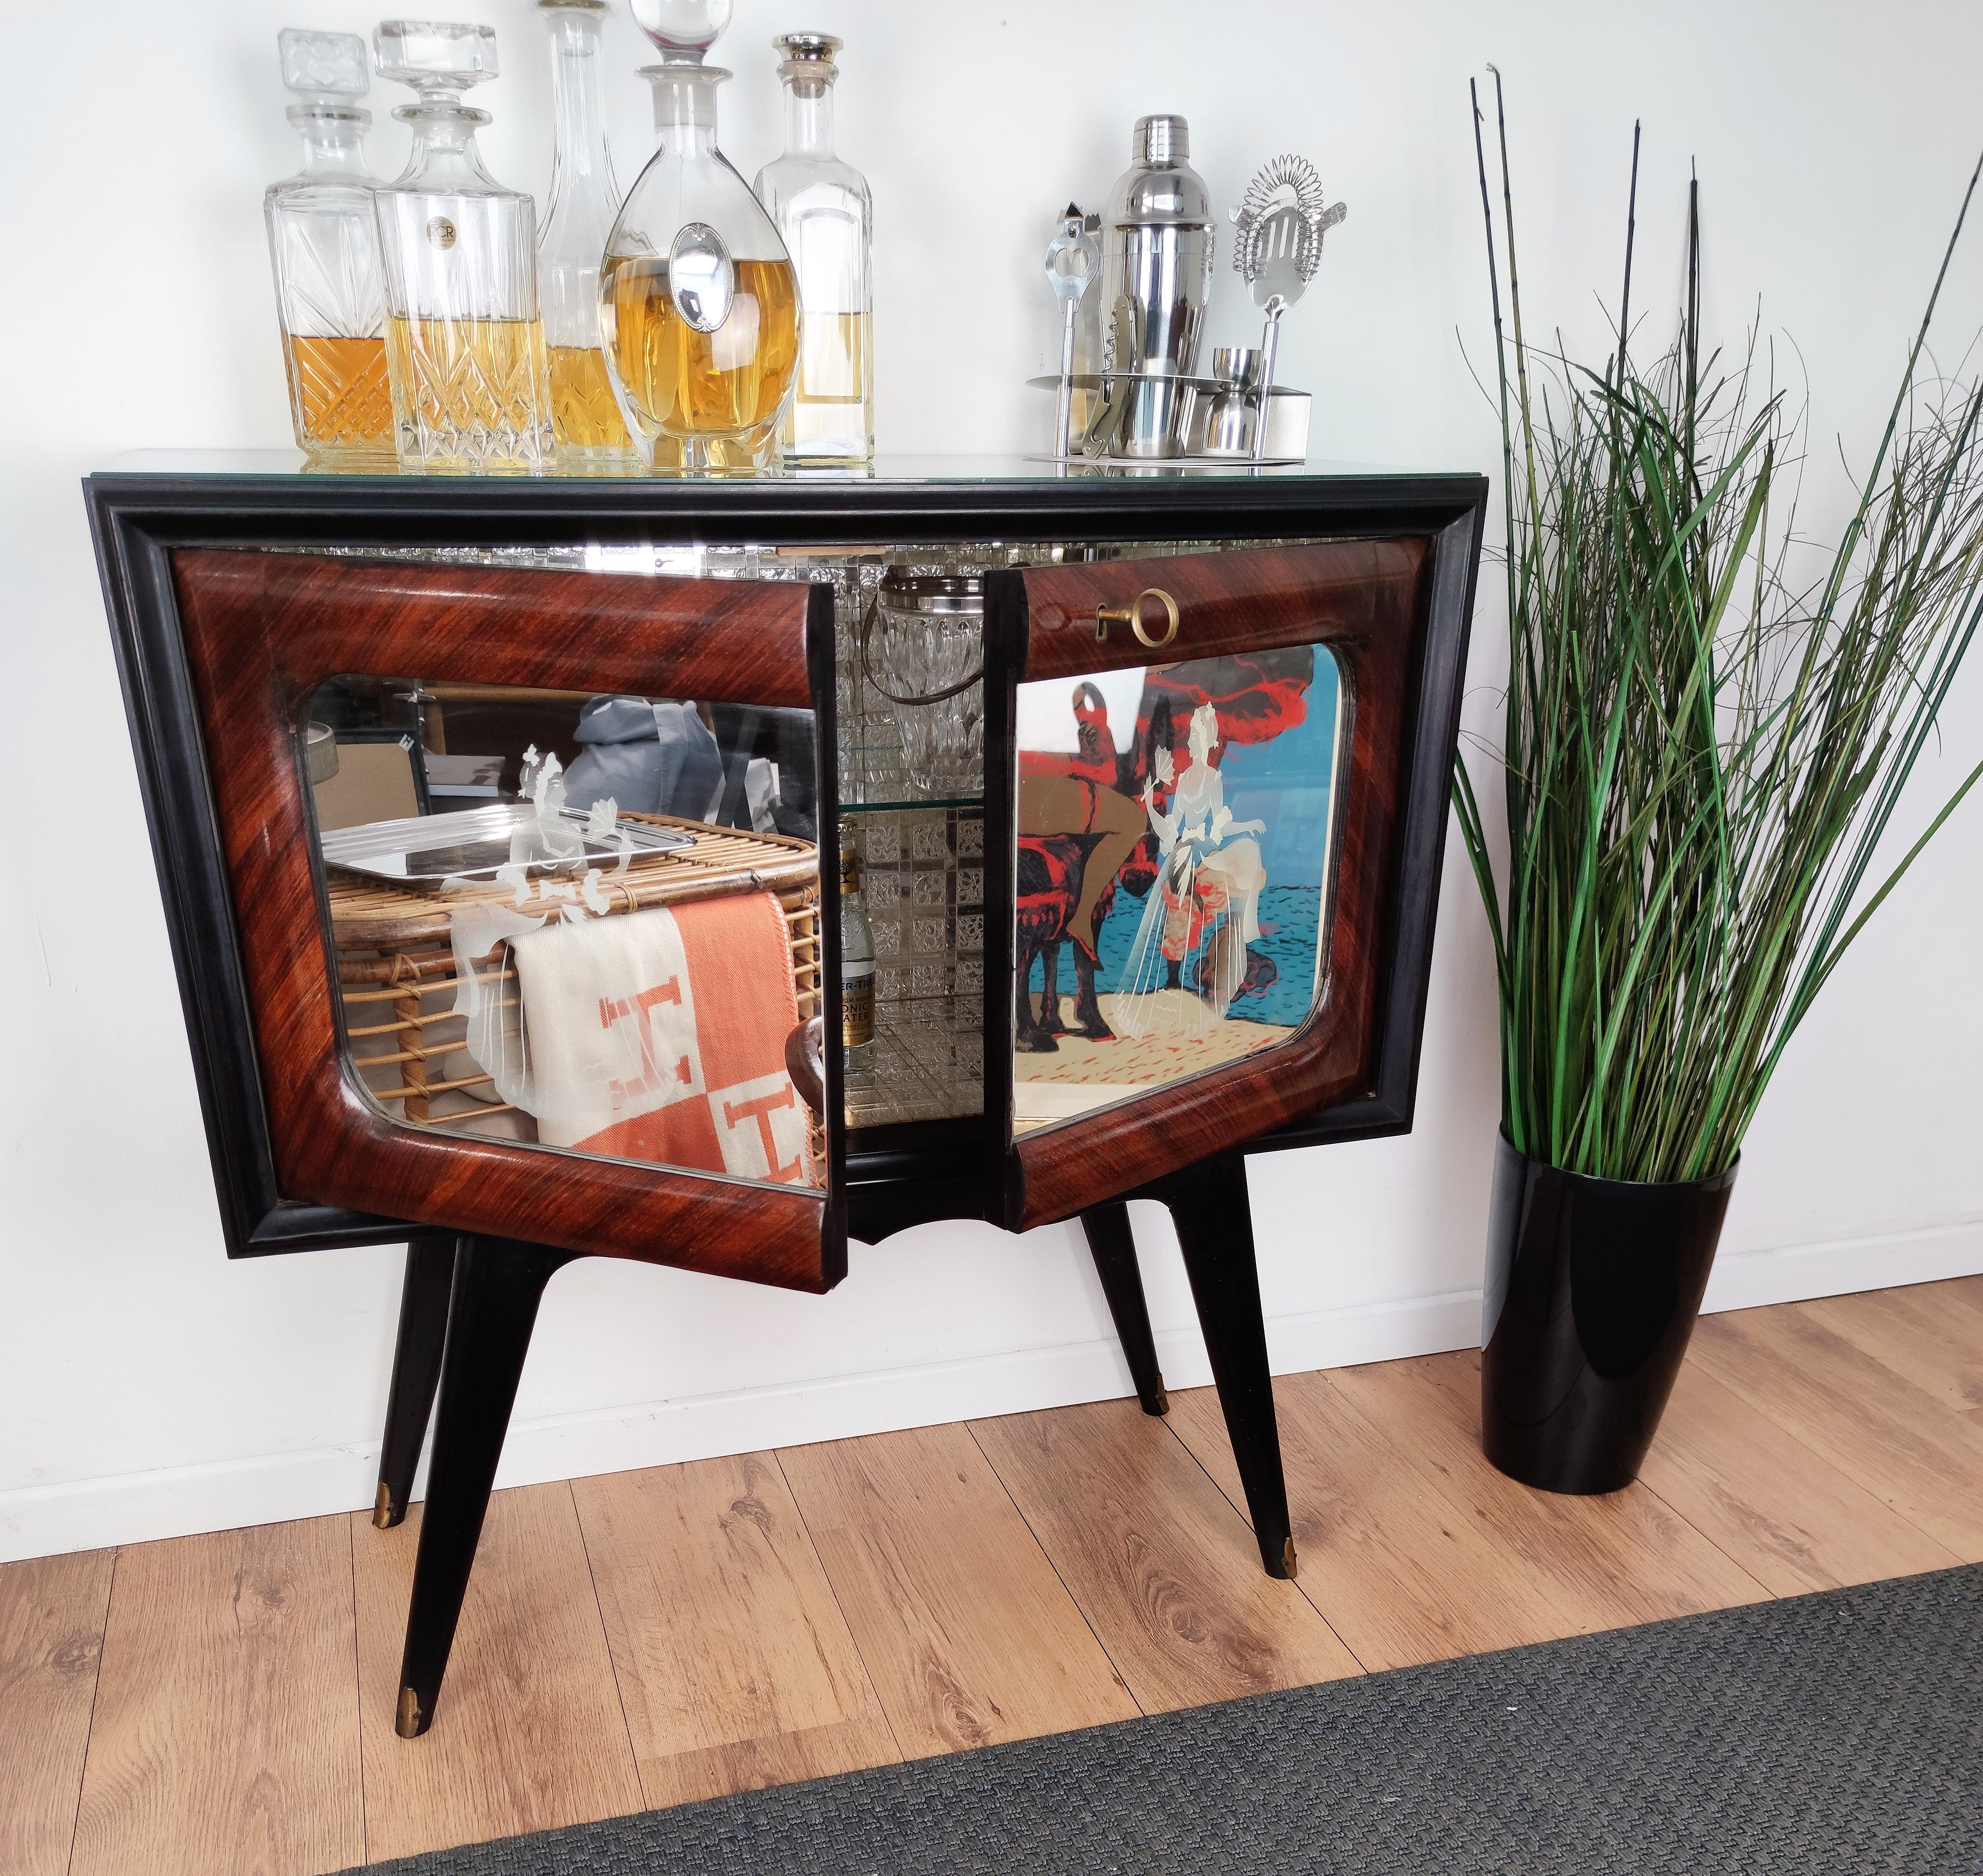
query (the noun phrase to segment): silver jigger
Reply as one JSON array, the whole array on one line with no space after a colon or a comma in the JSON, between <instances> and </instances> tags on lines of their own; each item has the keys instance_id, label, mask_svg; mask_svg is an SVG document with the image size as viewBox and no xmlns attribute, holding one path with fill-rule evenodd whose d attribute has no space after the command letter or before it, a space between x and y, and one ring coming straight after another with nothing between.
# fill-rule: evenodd
<instances>
[{"instance_id":1,"label":"silver jigger","mask_svg":"<svg viewBox=\"0 0 1983 1876\"><path fill-rule=\"evenodd\" d=\"M1209 399L1202 426L1193 426L1192 453L1232 457L1252 456L1259 418L1259 397L1262 353L1256 347L1216 347L1212 353L1212 375L1222 387Z\"/></svg>"}]
</instances>

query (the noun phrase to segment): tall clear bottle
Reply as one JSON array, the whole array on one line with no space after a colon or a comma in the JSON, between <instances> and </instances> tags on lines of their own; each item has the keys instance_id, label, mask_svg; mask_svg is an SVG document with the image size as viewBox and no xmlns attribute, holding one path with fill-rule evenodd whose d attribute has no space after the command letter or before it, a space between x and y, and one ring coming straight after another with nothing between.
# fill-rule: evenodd
<instances>
[{"instance_id":1,"label":"tall clear bottle","mask_svg":"<svg viewBox=\"0 0 1983 1876\"><path fill-rule=\"evenodd\" d=\"M361 470L390 469L393 460L392 407L386 358L383 286L373 196L377 182L365 166L361 143L371 115L355 102L370 89L366 48L359 36L283 28L277 37L284 85L297 97L286 114L304 142L303 169L266 190L265 209L295 434L312 467Z\"/></svg>"},{"instance_id":2,"label":"tall clear bottle","mask_svg":"<svg viewBox=\"0 0 1983 1876\"><path fill-rule=\"evenodd\" d=\"M731 0L633 0L634 18L660 51L660 63L642 72L653 85L658 149L630 190L608 240L601 278L601 331L620 404L644 454L660 467L678 446L681 466L694 470L753 472L775 464L779 423L797 373L799 327L798 296L790 259L772 221L717 145L716 87L732 75L704 62L707 50L729 21Z\"/></svg>"},{"instance_id":3,"label":"tall clear bottle","mask_svg":"<svg viewBox=\"0 0 1983 1876\"><path fill-rule=\"evenodd\" d=\"M463 92L497 74L496 36L486 25L386 20L374 32L378 75L414 89L420 101L393 113L413 127L414 142L406 172L375 192L387 309L387 345L398 460L402 469L459 473L544 472L554 465L547 364L538 299L533 200L500 185L482 164L474 134L489 115L463 103Z\"/></svg>"},{"instance_id":4,"label":"tall clear bottle","mask_svg":"<svg viewBox=\"0 0 1983 1876\"><path fill-rule=\"evenodd\" d=\"M867 465L874 456L871 198L864 178L834 153L833 95L841 40L822 32L790 32L774 40L785 91L785 150L756 178L756 192L775 222L796 270L804 316L798 384L781 433L787 461L798 464Z\"/></svg>"},{"instance_id":5,"label":"tall clear bottle","mask_svg":"<svg viewBox=\"0 0 1983 1876\"><path fill-rule=\"evenodd\" d=\"M606 134L600 60L600 28L610 10L606 0L538 0L538 12L550 35L555 143L550 188L538 247L539 291L550 386L551 421L560 472L624 471L639 461L607 376L600 333L599 283L600 259L620 202Z\"/></svg>"}]
</instances>

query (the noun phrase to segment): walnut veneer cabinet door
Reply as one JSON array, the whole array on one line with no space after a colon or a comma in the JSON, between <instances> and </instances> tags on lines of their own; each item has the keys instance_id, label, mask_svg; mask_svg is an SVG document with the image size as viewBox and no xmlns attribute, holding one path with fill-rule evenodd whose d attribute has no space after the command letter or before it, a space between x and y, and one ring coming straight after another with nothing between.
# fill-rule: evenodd
<instances>
[{"instance_id":1,"label":"walnut veneer cabinet door","mask_svg":"<svg viewBox=\"0 0 1983 1876\"><path fill-rule=\"evenodd\" d=\"M1450 761L1450 723L1421 750L1415 741L1433 585L1431 543L1406 536L1057 565L995 577L987 598L994 684L987 700L988 746L1003 754L1003 773L988 777L987 849L1006 854L1003 905L988 908L1012 968L1011 1033L996 1054L1010 1081L986 1095L1005 1109L993 1205L1015 1229L1067 1216L1375 1088L1383 1044L1380 1013L1393 946L1406 790L1414 761Z\"/></svg>"},{"instance_id":2,"label":"walnut veneer cabinet door","mask_svg":"<svg viewBox=\"0 0 1983 1876\"><path fill-rule=\"evenodd\" d=\"M195 707L275 1186L280 1199L816 1291L838 1282L846 1263L840 1051L818 1045L838 1029L838 894L820 892L819 851L836 849L831 591L802 583L637 577L184 548L172 557L185 672Z\"/></svg>"}]
</instances>

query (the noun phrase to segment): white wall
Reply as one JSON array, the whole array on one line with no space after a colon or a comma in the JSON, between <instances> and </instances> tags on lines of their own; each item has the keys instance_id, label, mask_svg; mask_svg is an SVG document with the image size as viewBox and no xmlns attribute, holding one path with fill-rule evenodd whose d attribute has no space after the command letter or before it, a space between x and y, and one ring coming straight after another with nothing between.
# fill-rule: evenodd
<instances>
[{"instance_id":1,"label":"white wall","mask_svg":"<svg viewBox=\"0 0 1983 1876\"><path fill-rule=\"evenodd\" d=\"M1316 455L1473 470L1492 465L1495 432L1460 349L1486 363L1486 294L1465 80L1493 59L1510 80L1529 318L1593 348L1617 286L1631 120L1645 118L1638 303L1671 301L1688 159L1704 177L1708 306L1732 334L1754 306L1795 340L1812 386L1811 526L1834 527L1841 502L1835 438L1864 463L1982 130L1973 103L1983 17L1962 5L1670 4L1633 13L1572 5L1187 6L1167 0L1006 0L975 7L824 0L808 12L738 0L723 142L747 175L774 150L773 32L805 24L844 35L842 148L872 179L879 212L880 430L884 450L972 452L1036 446L1050 400L1019 387L1055 345L1039 256L1061 206L1101 202L1141 111L1187 112L1197 162L1222 204L1276 151L1306 152L1353 211L1282 341L1286 380L1317 391ZM14 874L0 948L0 1556L27 1555L369 1503L400 1257L383 1248L229 1265L222 1259L202 1131L76 480L125 449L282 444L287 425L258 202L265 181L294 166L273 55L281 24L370 29L349 1L210 0L179 9L115 0L81 12L14 2L0 18L0 189L5 189L0 747ZM1069 1227L1016 1239L955 1224L854 1251L851 1279L823 1302L634 1266L579 1265L550 1289L504 1468L512 1482L1125 1392L1099 1291ZM1799 1040L1751 1140L1710 1302L1723 1306L1983 1269L1983 1002L1977 988L1983 803L1975 803L1889 906ZM1448 866L1416 1134L1405 1139L1262 1158L1251 1172L1274 1356L1284 1369L1461 1345L1474 1334L1494 1105L1490 970L1470 884ZM487 90L497 173L541 189L549 155L540 33L521 0L440 9L497 23L508 74ZM1174 1385L1206 1378L1187 1295L1161 1212L1139 1208L1164 1366ZM648 149L637 38L623 18L610 29L623 181ZM1966 684L1918 804L1983 754L1983 674ZM1951 286L1951 355L1983 316L1983 228ZM1490 716L1499 616L1487 580L1474 714ZM1251 332L1236 279L1222 273L1212 325L1218 343ZM388 121L373 139L376 167L396 168L405 135Z\"/></svg>"}]
</instances>

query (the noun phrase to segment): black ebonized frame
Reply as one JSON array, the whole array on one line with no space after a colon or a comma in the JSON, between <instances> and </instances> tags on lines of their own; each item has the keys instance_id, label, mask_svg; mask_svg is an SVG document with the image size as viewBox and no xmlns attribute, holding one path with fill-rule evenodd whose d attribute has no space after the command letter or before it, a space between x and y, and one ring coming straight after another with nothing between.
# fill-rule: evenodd
<instances>
[{"instance_id":1,"label":"black ebonized frame","mask_svg":"<svg viewBox=\"0 0 1983 1876\"><path fill-rule=\"evenodd\" d=\"M1430 617L1409 688L1410 783L1389 928L1396 935L1382 996L1378 1065L1373 1091L1249 1144L1248 1152L1403 1132L1412 1120L1446 825L1447 790L1487 492L1485 478L1471 475L1287 477L1023 481L718 482L514 480L112 473L89 477L85 486L231 1256L406 1239L403 1222L340 1208L288 1202L276 1190L253 1039L192 693L182 652L169 557L179 547L577 546L597 542L884 545L908 541L1267 540L1412 535L1431 543ZM848 1231L868 1242L931 1218L988 1216L977 1125L962 1122L848 1155ZM988 850L996 838L995 777L988 774ZM1002 1050L987 1051L987 1102L992 1105Z\"/></svg>"}]
</instances>

